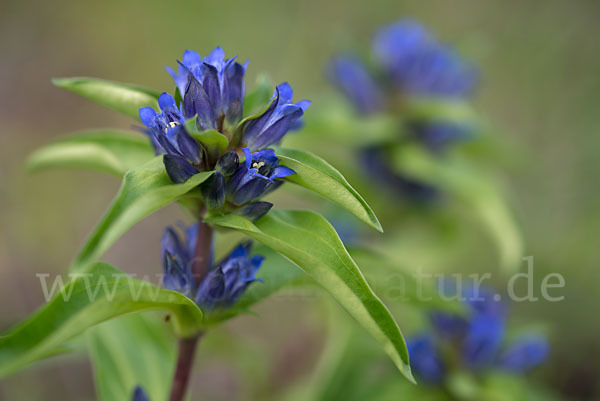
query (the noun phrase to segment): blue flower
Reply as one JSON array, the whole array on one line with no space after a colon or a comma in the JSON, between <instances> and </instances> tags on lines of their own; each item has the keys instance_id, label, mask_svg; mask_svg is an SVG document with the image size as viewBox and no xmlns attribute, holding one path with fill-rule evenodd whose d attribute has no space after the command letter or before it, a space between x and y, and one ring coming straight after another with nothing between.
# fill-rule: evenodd
<instances>
[{"instance_id":1,"label":"blue flower","mask_svg":"<svg viewBox=\"0 0 600 401\"><path fill-rule=\"evenodd\" d=\"M479 368L491 365L494 361L504 339L505 329L505 325L503 316L498 316L482 314L475 314L469 320L466 334L463 341L462 354L463 359L467 366L474 368Z\"/></svg>"},{"instance_id":2,"label":"blue flower","mask_svg":"<svg viewBox=\"0 0 600 401\"><path fill-rule=\"evenodd\" d=\"M545 337L538 335L524 335L515 341L500 357L499 366L506 370L517 373L523 373L535 367L543 362L547 357L549 353L549 346Z\"/></svg>"},{"instance_id":3,"label":"blue flower","mask_svg":"<svg viewBox=\"0 0 600 401\"><path fill-rule=\"evenodd\" d=\"M460 296L468 312L467 316L459 315L443 311L434 311L430 316L433 332L417 335L407 341L411 359L411 366L417 374L433 382L439 381L444 369L438 368L445 365L439 359L438 350L447 350L452 353L449 366L457 363L474 372L480 372L486 369L498 368L517 373L522 373L543 362L548 353L548 344L544 337L530 334L522 336L507 349L501 352L505 340L506 324L506 305L498 300L489 289L470 284L463 288L444 282L443 295L447 297ZM424 361L419 360L418 354Z\"/></svg>"},{"instance_id":4,"label":"blue flower","mask_svg":"<svg viewBox=\"0 0 600 401\"><path fill-rule=\"evenodd\" d=\"M437 350L434 338L427 334L423 334L414 337L407 341L407 347L410 358L411 368L418 377L418 378L427 383L433 384L442 381L445 373L445 368L441 358Z\"/></svg>"},{"instance_id":5,"label":"blue flower","mask_svg":"<svg viewBox=\"0 0 600 401\"><path fill-rule=\"evenodd\" d=\"M260 256L250 256L251 243L245 243L238 246L226 258L212 266L212 255L210 256L211 266L205 277L196 285L192 272L193 257L197 239L197 223L185 229L185 239L181 239L177 231L171 227L166 228L161 244L165 275L163 279L163 286L168 289L179 292L195 300L197 304L206 310L210 310L221 307L229 307L238 299L252 282L262 280L256 279L255 275L264 258Z\"/></svg>"},{"instance_id":6,"label":"blue flower","mask_svg":"<svg viewBox=\"0 0 600 401\"><path fill-rule=\"evenodd\" d=\"M330 76L332 81L337 85L353 104L357 110L364 114L370 114L380 110L382 106L382 95L374 79L361 61L355 58L341 56L333 60L330 66Z\"/></svg>"},{"instance_id":7,"label":"blue flower","mask_svg":"<svg viewBox=\"0 0 600 401\"><path fill-rule=\"evenodd\" d=\"M240 297L251 283L257 281L263 281L255 277L255 276L264 259L262 256L249 256L251 245L249 242L238 246L226 257L211 270L206 277L199 285L195 295L195 301L206 310L211 310L217 307L229 307Z\"/></svg>"},{"instance_id":8,"label":"blue flower","mask_svg":"<svg viewBox=\"0 0 600 401\"><path fill-rule=\"evenodd\" d=\"M150 137L156 153L164 155L163 160L167 173L173 182L180 183L187 181L191 176L199 172L203 161L202 155L203 151L201 146L187 132L184 127L184 120L182 112L171 95L167 93L162 93L159 98L160 114L150 107L144 107L139 110L140 120L149 128L146 132Z\"/></svg>"},{"instance_id":9,"label":"blue flower","mask_svg":"<svg viewBox=\"0 0 600 401\"><path fill-rule=\"evenodd\" d=\"M376 59L389 79L401 90L410 94L455 97L462 97L471 93L475 86L477 79L476 69L464 60L449 47L439 44L421 24L411 20L401 20L383 28L376 34L373 45L373 51Z\"/></svg>"},{"instance_id":10,"label":"blue flower","mask_svg":"<svg viewBox=\"0 0 600 401\"><path fill-rule=\"evenodd\" d=\"M300 101L296 104L292 103L293 91L290 85L285 82L277 86L270 105L264 113L259 116L248 121L243 128L241 141L243 146L249 147L252 151L260 149L279 143L285 134L292 129L298 128L299 120L309 106L311 102L306 100Z\"/></svg>"},{"instance_id":11,"label":"blue flower","mask_svg":"<svg viewBox=\"0 0 600 401\"><path fill-rule=\"evenodd\" d=\"M132 395L132 401L149 401L149 399L143 389L139 386L137 386L134 390L133 394Z\"/></svg>"},{"instance_id":12,"label":"blue flower","mask_svg":"<svg viewBox=\"0 0 600 401\"><path fill-rule=\"evenodd\" d=\"M221 47L216 47L207 57L203 58L196 52L189 50L185 51L177 73L167 66L167 71L171 74L184 101L184 116L189 119L197 115L197 124L200 130L216 129L222 132L238 123L241 119L243 114L244 84L244 79L247 63L242 65L235 61L235 57L230 59L225 59L225 53Z\"/></svg>"},{"instance_id":13,"label":"blue flower","mask_svg":"<svg viewBox=\"0 0 600 401\"><path fill-rule=\"evenodd\" d=\"M274 151L270 149L264 149L257 152L251 153L250 149L244 147L245 160L240 164L235 172L229 179L226 184L227 200L237 206L246 204L262 196L275 188L282 183L276 180L296 173L293 170L287 167L279 165L279 160L276 156Z\"/></svg>"}]
</instances>

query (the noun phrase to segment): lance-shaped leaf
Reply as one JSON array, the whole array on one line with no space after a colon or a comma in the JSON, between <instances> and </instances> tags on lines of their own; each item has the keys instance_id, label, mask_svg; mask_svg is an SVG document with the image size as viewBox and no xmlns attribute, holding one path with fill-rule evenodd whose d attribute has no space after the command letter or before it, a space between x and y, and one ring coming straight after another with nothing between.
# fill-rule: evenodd
<instances>
[{"instance_id":1,"label":"lance-shaped leaf","mask_svg":"<svg viewBox=\"0 0 600 401\"><path fill-rule=\"evenodd\" d=\"M332 226L321 215L308 211L272 211L254 223L238 215L215 216L206 220L210 223L237 230L273 249L296 264L335 298L375 339L407 378L412 379L405 342L397 325L389 311L373 292L356 264L350 256Z\"/></svg>"},{"instance_id":2,"label":"lance-shaped leaf","mask_svg":"<svg viewBox=\"0 0 600 401\"><path fill-rule=\"evenodd\" d=\"M175 329L180 336L192 336L202 327L203 313L192 300L176 292L159 288L146 281L138 280L107 264L98 262L71 279L53 299L42 307L29 318L0 338L0 377L16 371L34 361L53 353L56 348L85 330L107 320L129 313L158 309L169 311L173 318Z\"/></svg>"},{"instance_id":3,"label":"lance-shaped leaf","mask_svg":"<svg viewBox=\"0 0 600 401\"><path fill-rule=\"evenodd\" d=\"M72 78L56 78L51 81L57 86L75 93L114 110L115 110L135 119L139 119L139 109L143 107L152 107L157 110L159 109L157 100L160 94L154 90L131 84L105 80L96 78L80 77Z\"/></svg>"},{"instance_id":4,"label":"lance-shaped leaf","mask_svg":"<svg viewBox=\"0 0 600 401\"><path fill-rule=\"evenodd\" d=\"M89 237L73 264L72 269L77 270L99 258L122 235L138 222L161 208L181 198L209 177L213 172L202 172L191 177L187 182L180 184L173 184L165 172L161 156L157 156L145 164L129 171L125 174L121 188L105 215Z\"/></svg>"},{"instance_id":5,"label":"lance-shaped leaf","mask_svg":"<svg viewBox=\"0 0 600 401\"><path fill-rule=\"evenodd\" d=\"M501 192L492 178L476 166L468 164L465 160L450 154L445 157L437 157L416 146L407 145L394 150L392 156L395 167L404 174L439 188L468 204L474 214L481 220L493 239L500 252L502 267L509 270L515 269L522 258L522 239L511 212Z\"/></svg>"},{"instance_id":6,"label":"lance-shaped leaf","mask_svg":"<svg viewBox=\"0 0 600 401\"><path fill-rule=\"evenodd\" d=\"M102 401L129 401L136 386L140 385L155 400L167 400L176 362L176 340L164 320L164 313L141 313L121 317L104 323L87 331L88 346L94 372L94 381L98 399Z\"/></svg>"},{"instance_id":7,"label":"lance-shaped leaf","mask_svg":"<svg viewBox=\"0 0 600 401\"><path fill-rule=\"evenodd\" d=\"M114 129L100 129L77 132L59 139L34 151L27 160L27 166L30 171L39 171L49 168L62 167L91 169L116 175L120 177L127 171L143 164L152 159L155 155L153 150L147 139L127 132Z\"/></svg>"},{"instance_id":8,"label":"lance-shaped leaf","mask_svg":"<svg viewBox=\"0 0 600 401\"><path fill-rule=\"evenodd\" d=\"M290 168L296 172L296 174L285 177L286 180L309 189L334 202L343 207L360 219L381 232L383 231L381 225L372 209L357 191L351 186L340 172L324 160L317 156L309 152L294 149L276 148L276 154L281 160L281 164Z\"/></svg>"}]
</instances>

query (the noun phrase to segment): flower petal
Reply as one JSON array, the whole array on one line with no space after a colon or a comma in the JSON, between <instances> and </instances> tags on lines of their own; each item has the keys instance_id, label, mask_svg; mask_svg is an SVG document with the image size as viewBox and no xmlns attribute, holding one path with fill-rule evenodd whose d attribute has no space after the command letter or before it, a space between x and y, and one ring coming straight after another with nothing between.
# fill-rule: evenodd
<instances>
[{"instance_id":1,"label":"flower petal","mask_svg":"<svg viewBox=\"0 0 600 401\"><path fill-rule=\"evenodd\" d=\"M212 129L216 128L216 124L214 110L206 92L198 80L190 75L188 78L188 83L184 97L184 117L187 119L192 118L197 115L197 122L202 130Z\"/></svg>"}]
</instances>

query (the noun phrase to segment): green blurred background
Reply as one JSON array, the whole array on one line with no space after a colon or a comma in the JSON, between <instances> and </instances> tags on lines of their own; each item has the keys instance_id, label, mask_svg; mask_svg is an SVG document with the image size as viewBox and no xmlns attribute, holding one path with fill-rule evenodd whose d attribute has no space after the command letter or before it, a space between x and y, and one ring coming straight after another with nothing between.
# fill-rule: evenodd
<instances>
[{"instance_id":1,"label":"green blurred background","mask_svg":"<svg viewBox=\"0 0 600 401\"><path fill-rule=\"evenodd\" d=\"M251 60L247 81L250 87L258 72L267 71L275 82L289 81L300 98L314 99L312 109L320 108L322 93L333 91L324 78L324 69L333 52L355 46L366 47L376 27L402 17L414 17L430 27L442 41L450 42L481 67L482 81L475 100L476 108L495 128L508 150L502 167L525 239L525 254L535 257L536 283L548 272L560 272L566 279L564 302L525 304L516 312L525 320L541 320L550 328L553 350L551 359L536 376L570 400L600 400L597 377L600 366L600 349L598 244L600 237L599 187L600 69L600 3L592 1L479 2L475 1L264 1L110 1L96 2L56 0L51 2L3 1L0 16L1 91L0 175L0 329L5 330L44 302L36 273L62 273L120 185L115 179L88 172L52 171L29 176L23 168L27 153L61 134L89 127L131 127L131 120L50 85L51 77L96 76L170 91L172 83L162 66L173 65L187 47L204 54L219 44L231 55ZM312 372L322 348L322 330L313 297L277 297L257 307L263 318L242 317L208 340L227 349L229 335L242 340L249 349L235 366L219 355L202 355L194 380L195 394L206 400L251 400L261 391L276 394ZM91 368L84 357L65 357L0 382L0 400L94 400ZM104 259L129 272L160 272L158 244L163 226L184 216L173 206L159 212L135 227L113 247ZM485 261L495 257L487 248L473 247L468 271L486 271ZM246 371L255 371L261 390L243 378Z\"/></svg>"}]
</instances>

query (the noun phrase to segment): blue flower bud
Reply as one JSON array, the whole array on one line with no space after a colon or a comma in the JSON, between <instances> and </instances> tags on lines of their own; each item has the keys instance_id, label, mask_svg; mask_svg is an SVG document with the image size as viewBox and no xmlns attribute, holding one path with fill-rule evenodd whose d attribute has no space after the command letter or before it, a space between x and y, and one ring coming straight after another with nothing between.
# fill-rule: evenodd
<instances>
[{"instance_id":1,"label":"blue flower bud","mask_svg":"<svg viewBox=\"0 0 600 401\"><path fill-rule=\"evenodd\" d=\"M546 338L540 335L531 335L523 336L515 341L500 357L499 366L504 369L516 373L523 373L528 371L542 363L547 357L549 353L549 346Z\"/></svg>"},{"instance_id":2,"label":"blue flower bud","mask_svg":"<svg viewBox=\"0 0 600 401\"><path fill-rule=\"evenodd\" d=\"M268 190L272 190L276 184L275 179L282 178L296 173L289 168L284 166L279 166L279 160L272 149L264 149L252 154L248 148L244 148L245 160L239 166L237 170L228 180L226 186L227 199L233 204L237 206L248 203L264 195Z\"/></svg>"},{"instance_id":3,"label":"blue flower bud","mask_svg":"<svg viewBox=\"0 0 600 401\"><path fill-rule=\"evenodd\" d=\"M149 399L144 391L140 386L136 386L132 395L132 401L149 401Z\"/></svg>"},{"instance_id":4,"label":"blue flower bud","mask_svg":"<svg viewBox=\"0 0 600 401\"><path fill-rule=\"evenodd\" d=\"M266 111L260 116L249 121L243 128L241 143L253 150L258 150L280 142L283 137L288 131L298 128L298 121L312 102L304 100L294 104L292 103L293 91L291 87L288 83L282 83L276 87L272 102Z\"/></svg>"},{"instance_id":5,"label":"blue flower bud","mask_svg":"<svg viewBox=\"0 0 600 401\"><path fill-rule=\"evenodd\" d=\"M204 202L208 209L218 209L222 207L224 203L225 199L225 179L220 171L215 171L206 181L201 184L200 188L202 196L203 196Z\"/></svg>"},{"instance_id":6,"label":"blue flower bud","mask_svg":"<svg viewBox=\"0 0 600 401\"><path fill-rule=\"evenodd\" d=\"M256 201L258 202L253 202L243 206L236 210L236 214L243 216L252 221L256 221L266 214L272 207L274 205L268 202L264 202Z\"/></svg>"},{"instance_id":7,"label":"blue flower bud","mask_svg":"<svg viewBox=\"0 0 600 401\"><path fill-rule=\"evenodd\" d=\"M161 251L164 269L163 286L168 289L182 293L189 296L192 292L194 287L194 282L191 271L191 256L194 249L190 249L180 241L179 237L173 228L168 227L165 231L161 243Z\"/></svg>"},{"instance_id":8,"label":"blue flower bud","mask_svg":"<svg viewBox=\"0 0 600 401\"><path fill-rule=\"evenodd\" d=\"M239 157L235 151L231 151L221 156L216 165L216 170L220 171L224 175L222 176L228 177L234 174L237 170L239 166Z\"/></svg>"},{"instance_id":9,"label":"blue flower bud","mask_svg":"<svg viewBox=\"0 0 600 401\"><path fill-rule=\"evenodd\" d=\"M407 348L409 353L411 369L419 379L427 383L432 384L438 383L443 380L445 373L445 368L438 352L433 338L426 334L421 334L407 340Z\"/></svg>"}]
</instances>

